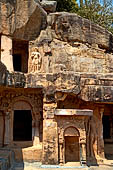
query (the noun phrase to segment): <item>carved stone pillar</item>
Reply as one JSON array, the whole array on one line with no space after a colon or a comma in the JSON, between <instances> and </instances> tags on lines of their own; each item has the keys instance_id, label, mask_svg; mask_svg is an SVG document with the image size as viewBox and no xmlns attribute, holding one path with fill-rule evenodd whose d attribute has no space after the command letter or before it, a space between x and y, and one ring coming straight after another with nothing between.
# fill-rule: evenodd
<instances>
[{"instance_id":1,"label":"carved stone pillar","mask_svg":"<svg viewBox=\"0 0 113 170\"><path fill-rule=\"evenodd\" d=\"M82 143L81 146L82 144L82 159L83 163L87 164L86 163L86 143Z\"/></svg>"},{"instance_id":2,"label":"carved stone pillar","mask_svg":"<svg viewBox=\"0 0 113 170\"><path fill-rule=\"evenodd\" d=\"M5 112L5 131L4 142L5 144L9 144L10 142L10 133L11 135L10 130L10 112Z\"/></svg>"},{"instance_id":3,"label":"carved stone pillar","mask_svg":"<svg viewBox=\"0 0 113 170\"><path fill-rule=\"evenodd\" d=\"M80 160L81 164L86 164L86 143L84 142L85 143L80 143Z\"/></svg>"},{"instance_id":4,"label":"carved stone pillar","mask_svg":"<svg viewBox=\"0 0 113 170\"><path fill-rule=\"evenodd\" d=\"M0 110L0 125L1 123L0 128L0 146L4 147L2 146L4 146L4 139L5 125L5 117L3 117L4 112L2 111L4 110Z\"/></svg>"},{"instance_id":5,"label":"carved stone pillar","mask_svg":"<svg viewBox=\"0 0 113 170\"><path fill-rule=\"evenodd\" d=\"M104 111L104 108L100 108L100 111L99 109L101 118L100 122L100 126L98 130L99 134L97 135L99 136L98 141L98 154L101 158L105 158L104 151L104 145L103 132L103 126L102 119Z\"/></svg>"},{"instance_id":6,"label":"carved stone pillar","mask_svg":"<svg viewBox=\"0 0 113 170\"><path fill-rule=\"evenodd\" d=\"M50 102L46 100L43 100L43 119L44 117L43 124L43 150L42 163L45 164L58 164L58 138L57 123L54 119L54 116L55 110L57 106L58 105L54 102Z\"/></svg>"},{"instance_id":7,"label":"carved stone pillar","mask_svg":"<svg viewBox=\"0 0 113 170\"><path fill-rule=\"evenodd\" d=\"M59 138L59 163L62 164L64 163L63 154L63 139L61 138Z\"/></svg>"},{"instance_id":8,"label":"carved stone pillar","mask_svg":"<svg viewBox=\"0 0 113 170\"><path fill-rule=\"evenodd\" d=\"M3 146L4 146L10 143L10 133L11 135L10 128L11 130L10 125L10 113L2 110L1 112L0 110L0 117L1 127L0 136L1 134L0 138L0 142L2 145Z\"/></svg>"},{"instance_id":9,"label":"carved stone pillar","mask_svg":"<svg viewBox=\"0 0 113 170\"><path fill-rule=\"evenodd\" d=\"M39 129L40 120L35 120L34 123L34 136L33 145L35 145L35 146L39 144L40 143L39 136L40 135L39 132L40 134Z\"/></svg>"}]
</instances>

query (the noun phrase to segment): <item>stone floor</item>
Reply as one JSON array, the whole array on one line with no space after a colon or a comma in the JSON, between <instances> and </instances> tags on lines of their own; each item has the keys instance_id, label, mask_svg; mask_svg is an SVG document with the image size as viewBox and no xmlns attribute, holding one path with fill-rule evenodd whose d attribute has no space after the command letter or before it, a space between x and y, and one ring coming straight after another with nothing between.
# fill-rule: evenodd
<instances>
[{"instance_id":1,"label":"stone floor","mask_svg":"<svg viewBox=\"0 0 113 170\"><path fill-rule=\"evenodd\" d=\"M113 165L108 164L110 165L105 164L107 165L93 166L89 167L73 166L74 165L70 166L65 166L67 165L63 166L55 166L49 165L51 166L47 165L49 166L43 165L41 167L40 163L24 163L24 165L22 164L15 164L15 165L12 170L74 170L72 169L77 170L113 170Z\"/></svg>"},{"instance_id":2,"label":"stone floor","mask_svg":"<svg viewBox=\"0 0 113 170\"><path fill-rule=\"evenodd\" d=\"M21 167L16 167L13 169L11 170L63 170L61 169L68 170L74 170L72 169L77 170L113 170L113 167L102 167L104 166L100 167L89 167L91 168L87 167L86 168L84 167L85 168L81 167L76 168L78 167L74 168L69 167L71 168L41 168L29 166L27 166L23 168Z\"/></svg>"},{"instance_id":3,"label":"stone floor","mask_svg":"<svg viewBox=\"0 0 113 170\"><path fill-rule=\"evenodd\" d=\"M76 167L79 167L80 166L80 162L68 162L63 166L68 167L74 167L72 166Z\"/></svg>"},{"instance_id":4,"label":"stone floor","mask_svg":"<svg viewBox=\"0 0 113 170\"><path fill-rule=\"evenodd\" d=\"M87 170L113 170L113 167L105 166L101 166L97 167L91 167Z\"/></svg>"},{"instance_id":5,"label":"stone floor","mask_svg":"<svg viewBox=\"0 0 113 170\"><path fill-rule=\"evenodd\" d=\"M85 167L79 165L81 164L77 162L75 163L71 162L71 163L69 162L64 165L65 166L53 165L41 165L41 163L39 162L30 163L26 162L22 163L15 163L14 158L14 153L12 151L8 150L0 150L0 170L60 170L64 169L65 170L81 170L79 169L84 170L113 170L113 160L104 160L104 162L99 166L92 166L88 167L87 166Z\"/></svg>"}]
</instances>

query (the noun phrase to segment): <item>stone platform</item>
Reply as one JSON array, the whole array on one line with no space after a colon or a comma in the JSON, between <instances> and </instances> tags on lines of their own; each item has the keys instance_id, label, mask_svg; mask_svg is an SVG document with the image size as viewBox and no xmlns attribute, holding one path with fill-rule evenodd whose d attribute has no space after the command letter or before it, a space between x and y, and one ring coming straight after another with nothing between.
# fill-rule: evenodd
<instances>
[{"instance_id":1,"label":"stone platform","mask_svg":"<svg viewBox=\"0 0 113 170\"><path fill-rule=\"evenodd\" d=\"M40 162L42 158L42 150L41 146L34 146L36 147L32 146L34 147L22 148L14 148L12 149L14 153L15 157L15 161L20 162L24 161L29 162Z\"/></svg>"},{"instance_id":2,"label":"stone platform","mask_svg":"<svg viewBox=\"0 0 113 170\"><path fill-rule=\"evenodd\" d=\"M16 142L11 146L7 146L6 149L7 150L9 149L10 150L14 153L14 157L16 162L40 162L42 158L42 144L39 144L35 146L32 146L32 143L30 142L25 143L27 142Z\"/></svg>"}]
</instances>

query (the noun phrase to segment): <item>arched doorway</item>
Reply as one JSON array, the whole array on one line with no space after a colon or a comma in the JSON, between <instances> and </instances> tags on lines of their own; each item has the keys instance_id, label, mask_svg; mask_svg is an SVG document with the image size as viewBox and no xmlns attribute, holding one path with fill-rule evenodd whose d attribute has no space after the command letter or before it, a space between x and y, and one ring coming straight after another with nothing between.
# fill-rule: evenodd
<instances>
[{"instance_id":1,"label":"arched doorway","mask_svg":"<svg viewBox=\"0 0 113 170\"><path fill-rule=\"evenodd\" d=\"M65 144L65 163L70 162L79 162L80 160L80 155L79 151L80 153L79 140L79 135L80 137L79 132L75 127L69 127L65 130L64 134Z\"/></svg>"},{"instance_id":2,"label":"arched doorway","mask_svg":"<svg viewBox=\"0 0 113 170\"><path fill-rule=\"evenodd\" d=\"M13 123L13 141L32 141L32 111L30 106L27 102L23 101L17 101L14 105Z\"/></svg>"}]
</instances>

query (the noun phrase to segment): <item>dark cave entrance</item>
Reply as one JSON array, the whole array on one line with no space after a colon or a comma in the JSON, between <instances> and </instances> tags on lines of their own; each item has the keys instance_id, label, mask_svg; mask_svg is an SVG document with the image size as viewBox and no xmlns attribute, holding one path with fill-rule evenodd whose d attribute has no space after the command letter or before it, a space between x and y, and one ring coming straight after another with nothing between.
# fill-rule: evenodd
<instances>
[{"instance_id":1,"label":"dark cave entrance","mask_svg":"<svg viewBox=\"0 0 113 170\"><path fill-rule=\"evenodd\" d=\"M28 72L28 64L29 48L29 42L27 41L21 40L17 40L13 39L13 49L12 53L13 57L13 67L14 71L16 71L26 73Z\"/></svg>"},{"instance_id":2,"label":"dark cave entrance","mask_svg":"<svg viewBox=\"0 0 113 170\"><path fill-rule=\"evenodd\" d=\"M14 71L17 71L22 72L21 65L22 61L22 57L21 54L14 54L13 57L13 65Z\"/></svg>"},{"instance_id":3,"label":"dark cave entrance","mask_svg":"<svg viewBox=\"0 0 113 170\"><path fill-rule=\"evenodd\" d=\"M13 130L13 141L32 141L32 119L31 110L16 110L14 111L14 115Z\"/></svg>"},{"instance_id":4,"label":"dark cave entrance","mask_svg":"<svg viewBox=\"0 0 113 170\"><path fill-rule=\"evenodd\" d=\"M110 116L108 115L104 115L103 118L103 138L106 139L110 139Z\"/></svg>"}]
</instances>

